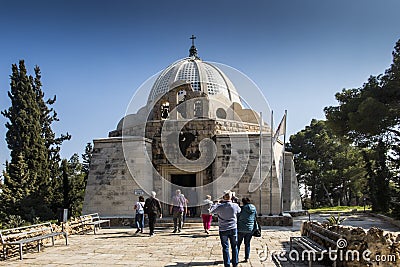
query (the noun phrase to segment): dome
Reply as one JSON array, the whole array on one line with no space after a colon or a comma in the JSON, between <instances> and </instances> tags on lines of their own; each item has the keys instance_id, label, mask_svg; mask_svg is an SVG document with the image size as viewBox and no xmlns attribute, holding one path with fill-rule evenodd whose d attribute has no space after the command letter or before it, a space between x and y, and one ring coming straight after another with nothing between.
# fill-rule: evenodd
<instances>
[{"instance_id":1,"label":"dome","mask_svg":"<svg viewBox=\"0 0 400 267\"><path fill-rule=\"evenodd\" d=\"M161 73L156 80L152 88L148 98L148 102L152 102L169 91L172 84L177 81L184 81L189 82L194 90L204 92L210 97L221 95L223 96L231 102L241 103L238 93L232 82L229 79L219 68L212 64L201 60L197 55L198 54L191 51L191 56L177 61L173 63L164 70Z\"/></svg>"}]
</instances>

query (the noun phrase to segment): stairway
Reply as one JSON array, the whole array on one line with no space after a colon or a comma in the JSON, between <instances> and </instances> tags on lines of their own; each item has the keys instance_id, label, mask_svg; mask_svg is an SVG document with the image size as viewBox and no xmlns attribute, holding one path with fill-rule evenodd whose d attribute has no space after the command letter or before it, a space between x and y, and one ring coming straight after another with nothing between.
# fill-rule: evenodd
<instances>
[{"instance_id":1,"label":"stairway","mask_svg":"<svg viewBox=\"0 0 400 267\"><path fill-rule=\"evenodd\" d=\"M186 217L184 224L184 227L198 228L202 228L203 227L202 218L198 217ZM156 227L171 228L173 228L173 217L163 217L162 219L158 218L156 223ZM217 225L217 222L212 222L212 225Z\"/></svg>"}]
</instances>

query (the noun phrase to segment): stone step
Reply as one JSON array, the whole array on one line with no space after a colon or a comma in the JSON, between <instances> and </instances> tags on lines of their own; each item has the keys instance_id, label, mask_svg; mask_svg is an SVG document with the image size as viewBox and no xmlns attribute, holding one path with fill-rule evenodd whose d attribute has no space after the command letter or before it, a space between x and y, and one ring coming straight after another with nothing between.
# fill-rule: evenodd
<instances>
[{"instance_id":1,"label":"stone step","mask_svg":"<svg viewBox=\"0 0 400 267\"><path fill-rule=\"evenodd\" d=\"M157 222L156 225L156 227L173 228L174 225L173 222ZM203 224L201 223L184 223L184 227L191 228L199 228L203 227Z\"/></svg>"},{"instance_id":2,"label":"stone step","mask_svg":"<svg viewBox=\"0 0 400 267\"><path fill-rule=\"evenodd\" d=\"M198 217L186 217L185 221L184 222L184 227L193 227L193 228L197 227L202 228L203 226L202 218ZM167 227L165 228L173 227L173 218L171 217L164 217L162 218L157 220L156 226L159 227ZM212 222L213 227L214 226L218 225L217 222Z\"/></svg>"}]
</instances>

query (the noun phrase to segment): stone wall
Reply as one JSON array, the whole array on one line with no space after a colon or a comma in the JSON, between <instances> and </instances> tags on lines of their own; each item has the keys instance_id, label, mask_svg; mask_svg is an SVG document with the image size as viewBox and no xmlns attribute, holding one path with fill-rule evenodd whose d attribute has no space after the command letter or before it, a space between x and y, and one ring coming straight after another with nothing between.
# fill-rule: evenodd
<instances>
[{"instance_id":1,"label":"stone wall","mask_svg":"<svg viewBox=\"0 0 400 267\"><path fill-rule=\"evenodd\" d=\"M259 156L259 150L260 142L258 134L221 134L216 136L217 156L214 165L214 177L221 177L216 186L222 189L224 188L224 183L229 184L230 180L225 183L225 179L235 178L241 173L243 174L232 190L240 199L244 197L249 197L255 205L259 214L269 214L270 210L270 178L271 174L270 170L271 164L270 135L264 135L262 142L262 151L261 172L262 180L260 181ZM276 172L272 171L272 213L277 215L280 211L280 186L277 179ZM262 190L260 192L260 183Z\"/></svg>"},{"instance_id":2,"label":"stone wall","mask_svg":"<svg viewBox=\"0 0 400 267\"><path fill-rule=\"evenodd\" d=\"M124 138L124 146L130 147L126 151L128 160L125 159L123 144L122 138L111 138L94 140L94 145L93 152L83 206L82 214L97 213L102 217L134 217L134 212L133 208L134 204L137 200L139 194L143 193L143 185L139 185L133 177L137 177L150 183L144 186L151 189L153 185L151 164L145 164L148 154L151 158L151 144L149 140L141 137L132 137L130 138ZM143 151L143 147L147 148L147 151Z\"/></svg>"},{"instance_id":3,"label":"stone wall","mask_svg":"<svg viewBox=\"0 0 400 267\"><path fill-rule=\"evenodd\" d=\"M283 213L283 215L281 216L277 215L269 216L265 216L257 217L257 219L258 223L262 226L293 226L293 219L291 215L287 213Z\"/></svg>"},{"instance_id":4,"label":"stone wall","mask_svg":"<svg viewBox=\"0 0 400 267\"><path fill-rule=\"evenodd\" d=\"M295 171L295 168L293 158L293 154L289 152L285 152L284 176L283 193L283 211L298 211L302 210L302 206L300 194L299 187Z\"/></svg>"},{"instance_id":5,"label":"stone wall","mask_svg":"<svg viewBox=\"0 0 400 267\"><path fill-rule=\"evenodd\" d=\"M122 147L119 140L133 138L140 140L147 140L148 156L155 171L147 170L139 177L147 176L150 184L145 187L157 191L157 197L164 202L169 200L173 189L169 182L171 175L182 174L196 174L196 186L203 186L197 192L199 198L203 198L205 194L211 194L215 200L222 196L224 190L231 189L235 192L239 198L249 197L256 206L260 214L279 214L283 211L301 209L301 201L291 153L286 153L285 160L285 179L282 183L274 162L271 169L271 135L269 126L263 125L262 156L262 177L260 182L259 157L259 134L260 126L256 123L225 119L198 118L191 120L182 118L176 119L178 114L171 113L171 118L167 120L161 119L161 106L163 102L168 102L173 109L177 104L177 91L185 89L184 86L176 89L171 95L161 98L151 113L151 120L142 123L132 124L125 128L120 127L116 130L109 133L109 139L95 140L95 145L83 211L84 213L99 212L102 217L127 216L132 212L127 205L128 201L133 202L132 190L142 188L131 178L137 176L137 172L141 171L144 155L143 151L136 155L132 145L133 154L126 162L122 152ZM206 157L202 157L199 146L200 142L205 139L211 139L217 147L216 158L210 160ZM259 115L251 113L243 115L252 117L251 122ZM189 98L194 97L198 92L186 92ZM282 149L283 145L276 143L274 151L278 148ZM166 151L172 152L167 158ZM272 190L270 190L270 182L272 178ZM243 173L239 178L237 173ZM283 198L280 197L283 189ZM203 107L204 112L208 109Z\"/></svg>"}]
</instances>

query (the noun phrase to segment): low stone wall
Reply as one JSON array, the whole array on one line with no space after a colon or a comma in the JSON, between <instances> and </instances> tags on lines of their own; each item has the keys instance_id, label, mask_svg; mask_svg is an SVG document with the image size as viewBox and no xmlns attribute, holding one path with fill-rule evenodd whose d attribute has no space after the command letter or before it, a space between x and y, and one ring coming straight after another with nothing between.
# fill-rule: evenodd
<instances>
[{"instance_id":1,"label":"low stone wall","mask_svg":"<svg viewBox=\"0 0 400 267\"><path fill-rule=\"evenodd\" d=\"M269 216L261 216L257 217L257 219L260 225L263 226L293 226L293 219L291 215L289 214L284 213L282 216L277 215Z\"/></svg>"},{"instance_id":2,"label":"low stone wall","mask_svg":"<svg viewBox=\"0 0 400 267\"><path fill-rule=\"evenodd\" d=\"M53 229L56 231L64 231L68 233L68 235L79 234L81 234L87 232L93 231L93 225L83 225L79 218L72 218L66 223L61 224L63 225L53 225ZM110 218L102 217L102 219L109 219L110 221L110 226L133 226L134 224L134 218L120 218L112 217Z\"/></svg>"},{"instance_id":3,"label":"low stone wall","mask_svg":"<svg viewBox=\"0 0 400 267\"><path fill-rule=\"evenodd\" d=\"M53 229L56 231L64 231L68 233L68 235L79 234L84 233L82 232L93 230L93 225L85 226L83 225L79 219L80 218L76 218L72 217L69 221L60 225L53 225Z\"/></svg>"},{"instance_id":4,"label":"low stone wall","mask_svg":"<svg viewBox=\"0 0 400 267\"><path fill-rule=\"evenodd\" d=\"M3 238L5 242L11 242L21 240L21 239L32 238L36 236L44 235L50 233L49 225L43 226L42 224L37 226L29 226L29 229L26 228L24 229L15 228L15 230L12 230L6 234ZM39 241L30 242L24 244L23 247L24 253L27 251L33 250L37 251L38 242L43 246L43 245L52 243L51 238L47 238ZM13 245L9 245L3 246L0 241L0 246L5 250L7 258L15 257L19 256L19 248L18 244ZM54 232L62 232L62 226L51 223ZM62 239L66 238L62 234L54 237L55 240ZM5 260L1 254L1 260Z\"/></svg>"},{"instance_id":5,"label":"low stone wall","mask_svg":"<svg viewBox=\"0 0 400 267\"><path fill-rule=\"evenodd\" d=\"M135 221L135 218L121 218L111 217L109 218L101 218L104 219L109 219L110 221L110 225L113 226L133 226ZM148 222L147 216L145 216L145 222L147 226L147 220Z\"/></svg>"},{"instance_id":6,"label":"low stone wall","mask_svg":"<svg viewBox=\"0 0 400 267\"><path fill-rule=\"evenodd\" d=\"M360 227L342 226L329 226L315 222L306 221L308 222L303 222L301 230L302 236L309 230L312 223L317 224L341 235L347 242L347 246L344 247L343 251L339 251L337 261L338 266L354 267L369 266L373 267L378 266L380 267L385 266L400 266L400 235L389 232L385 232L381 229L373 227L367 231Z\"/></svg>"},{"instance_id":7,"label":"low stone wall","mask_svg":"<svg viewBox=\"0 0 400 267\"><path fill-rule=\"evenodd\" d=\"M291 211L285 211L285 213L287 213L291 215L293 217L304 216L308 214L308 211L306 210L295 210Z\"/></svg>"}]
</instances>

